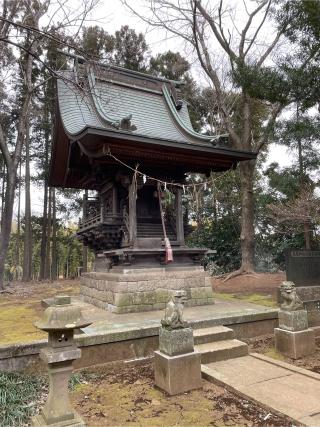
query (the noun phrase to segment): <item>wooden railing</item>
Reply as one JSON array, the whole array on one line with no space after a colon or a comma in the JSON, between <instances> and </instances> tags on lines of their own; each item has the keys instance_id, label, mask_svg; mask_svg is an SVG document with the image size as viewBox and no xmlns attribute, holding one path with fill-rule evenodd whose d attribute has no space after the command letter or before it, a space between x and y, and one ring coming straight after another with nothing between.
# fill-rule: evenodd
<instances>
[{"instance_id":1,"label":"wooden railing","mask_svg":"<svg viewBox=\"0 0 320 427\"><path fill-rule=\"evenodd\" d=\"M119 224L119 222L122 222L122 215L118 214L106 213L100 213L92 217L79 221L79 229L80 231L88 228L91 228L102 223L111 224L115 224L113 223Z\"/></svg>"},{"instance_id":2,"label":"wooden railing","mask_svg":"<svg viewBox=\"0 0 320 427\"><path fill-rule=\"evenodd\" d=\"M79 229L82 230L86 228L92 227L96 225L101 223L101 215L100 213L96 215L87 219L83 220L79 223Z\"/></svg>"}]
</instances>

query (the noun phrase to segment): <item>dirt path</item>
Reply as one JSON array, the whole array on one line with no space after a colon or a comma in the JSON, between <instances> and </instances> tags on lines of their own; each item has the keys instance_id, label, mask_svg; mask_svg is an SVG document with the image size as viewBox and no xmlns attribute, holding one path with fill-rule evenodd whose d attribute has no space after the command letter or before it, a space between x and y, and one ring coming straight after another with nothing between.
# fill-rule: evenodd
<instances>
[{"instance_id":1,"label":"dirt path","mask_svg":"<svg viewBox=\"0 0 320 427\"><path fill-rule=\"evenodd\" d=\"M275 350L274 343L274 336L270 334L271 335L266 335L256 338L245 340L249 346L250 352L254 352L264 354L267 356L292 364L296 366L305 368L317 373L320 373L320 338L316 338L316 350L314 354L295 360L287 357L279 353Z\"/></svg>"},{"instance_id":2,"label":"dirt path","mask_svg":"<svg viewBox=\"0 0 320 427\"><path fill-rule=\"evenodd\" d=\"M220 387L203 380L203 389L198 390L171 397L154 387L153 368L151 362L138 366L123 365L119 367L102 367L84 371L84 383L78 385L72 395L73 401L78 411L84 418L90 427L124 426L137 427L169 427L173 426L190 427L203 427L207 426L224 427L228 426L232 427L268 427L275 426L288 427L292 425L284 418L268 412L252 402L238 397Z\"/></svg>"}]
</instances>

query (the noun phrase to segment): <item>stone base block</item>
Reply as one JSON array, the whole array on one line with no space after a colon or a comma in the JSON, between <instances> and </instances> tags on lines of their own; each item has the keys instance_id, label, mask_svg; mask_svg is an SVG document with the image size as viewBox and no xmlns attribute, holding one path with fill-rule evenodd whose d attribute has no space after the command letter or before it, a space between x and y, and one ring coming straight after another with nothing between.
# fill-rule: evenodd
<instances>
[{"instance_id":1,"label":"stone base block","mask_svg":"<svg viewBox=\"0 0 320 427\"><path fill-rule=\"evenodd\" d=\"M295 359L305 356L309 355L315 352L315 333L313 329L309 329L302 331L295 331L297 332L288 331L278 328L274 328L275 338L275 346L278 351L288 357Z\"/></svg>"},{"instance_id":2,"label":"stone base block","mask_svg":"<svg viewBox=\"0 0 320 427\"><path fill-rule=\"evenodd\" d=\"M282 329L290 331L300 331L308 329L308 320L307 311L305 310L288 311L280 310L279 313L279 328Z\"/></svg>"},{"instance_id":3,"label":"stone base block","mask_svg":"<svg viewBox=\"0 0 320 427\"><path fill-rule=\"evenodd\" d=\"M159 351L154 351L155 359L154 363L155 369L155 382L156 386L165 391L170 395L174 395L186 392L195 389L201 388L201 358L200 353L194 352L183 354L184 355L170 356L166 355Z\"/></svg>"},{"instance_id":4,"label":"stone base block","mask_svg":"<svg viewBox=\"0 0 320 427\"><path fill-rule=\"evenodd\" d=\"M75 412L73 417L72 419L59 421L52 423L47 423L47 422L41 413L38 415L32 418L31 426L34 427L86 427L85 423L79 415L79 414Z\"/></svg>"},{"instance_id":5,"label":"stone base block","mask_svg":"<svg viewBox=\"0 0 320 427\"><path fill-rule=\"evenodd\" d=\"M81 294L85 301L106 310L116 313L125 313L158 310L163 310L175 290L182 289L186 290L186 301L185 306L193 306L214 304L213 293L211 283L211 279L201 267L194 267L174 269L162 267L164 268L140 269L132 269L125 272L118 273L110 272L96 272L86 273L81 276Z\"/></svg>"},{"instance_id":6,"label":"stone base block","mask_svg":"<svg viewBox=\"0 0 320 427\"><path fill-rule=\"evenodd\" d=\"M169 330L165 328L161 327L159 331L159 348L160 352L164 353L170 356L193 352L194 350L194 345L193 332L191 328L186 328Z\"/></svg>"}]
</instances>

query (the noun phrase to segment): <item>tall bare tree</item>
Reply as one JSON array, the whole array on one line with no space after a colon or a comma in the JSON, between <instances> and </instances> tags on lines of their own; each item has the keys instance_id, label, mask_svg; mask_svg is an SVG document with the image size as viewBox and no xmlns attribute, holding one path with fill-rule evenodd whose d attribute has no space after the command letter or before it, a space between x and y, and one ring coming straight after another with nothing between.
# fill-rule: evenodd
<instances>
[{"instance_id":1,"label":"tall bare tree","mask_svg":"<svg viewBox=\"0 0 320 427\"><path fill-rule=\"evenodd\" d=\"M0 123L0 149L6 165L7 175L6 189L4 203L4 215L2 221L2 227L0 237L0 290L4 288L3 278L5 263L11 230L16 185L17 181L17 169L21 159L22 149L24 144L29 117L29 111L32 98L33 86L32 78L33 64L33 59L39 47L40 37L31 37L28 41L26 48L27 52L26 60L20 63L23 80L23 97L16 121L16 131L14 149L10 152L8 137L5 132L2 123ZM35 29L39 29L39 20L47 10L49 2L40 3L36 2L32 4L24 4L23 14L25 18ZM10 14L11 18L16 17L19 11L19 7L23 2L17 2L3 3L3 11L4 15ZM9 39L10 26L3 20L0 30L0 40L4 40ZM1 43L0 52L4 50L4 43ZM10 6L10 12L7 11Z\"/></svg>"},{"instance_id":2,"label":"tall bare tree","mask_svg":"<svg viewBox=\"0 0 320 427\"><path fill-rule=\"evenodd\" d=\"M309 186L305 186L299 193L296 198L285 203L271 204L267 206L271 218L273 219L274 223L284 227L286 231L293 233L299 232L299 229L303 229L305 244L305 249L310 250L312 245L311 244L312 232L319 223L320 219L320 207L319 198L314 193L313 189Z\"/></svg>"},{"instance_id":3,"label":"tall bare tree","mask_svg":"<svg viewBox=\"0 0 320 427\"><path fill-rule=\"evenodd\" d=\"M254 123L254 99L248 87L248 80L239 78L235 82L235 76L248 67L257 71L263 68L267 60L272 64L271 55L277 46L284 31L284 27L270 26L272 0L252 1L248 5L245 0L234 3L234 7L230 7L230 2L223 0L208 1L192 0L182 0L178 2L169 0L140 1L146 8L140 8L130 0L122 0L125 5L130 8L132 12L150 25L164 30L174 36L182 39L193 51L213 89L220 121L220 127L228 132L232 146L237 149L259 152L268 141L269 133L284 104L277 100L267 103L268 115L259 124L259 131ZM254 180L256 161L252 160L239 163L241 185L241 243L242 261L240 269L232 274L251 273L254 269ZM235 99L238 109L235 115ZM139 12L141 9L148 12ZM238 19L240 13L242 18Z\"/></svg>"},{"instance_id":4,"label":"tall bare tree","mask_svg":"<svg viewBox=\"0 0 320 427\"><path fill-rule=\"evenodd\" d=\"M28 122L26 127L25 144L25 221L24 244L23 269L23 281L28 282L32 279L32 238L31 215L31 203L30 180L30 127Z\"/></svg>"},{"instance_id":5,"label":"tall bare tree","mask_svg":"<svg viewBox=\"0 0 320 427\"><path fill-rule=\"evenodd\" d=\"M34 72L34 66L35 62L42 65L50 71L50 78L57 74L44 62L41 49L43 40L56 38L50 33L53 26L56 31L67 26L72 28L77 27L73 37L77 36L88 15L95 6L99 0L82 0L81 5L73 13L65 2L58 2L58 5L50 0L14 0L8 1L4 0L1 5L0 22L0 62L1 66L0 73L10 70L7 74L23 76L18 84L22 87L22 95L17 106L11 128L9 130L0 110L0 152L4 160L6 182L2 210L0 241L0 291L4 291L4 271L10 236L17 179L17 171L26 137L26 132L30 116L30 108L34 94L37 88L45 83L46 76L41 80ZM2 105L8 90L0 83L0 101ZM48 19L49 23L45 28L40 28L39 21L45 14ZM9 64L9 57L13 62L18 62L21 72L17 74L17 67ZM63 17L55 23L55 16L59 16L59 11ZM24 55L24 61L17 61L19 54Z\"/></svg>"}]
</instances>

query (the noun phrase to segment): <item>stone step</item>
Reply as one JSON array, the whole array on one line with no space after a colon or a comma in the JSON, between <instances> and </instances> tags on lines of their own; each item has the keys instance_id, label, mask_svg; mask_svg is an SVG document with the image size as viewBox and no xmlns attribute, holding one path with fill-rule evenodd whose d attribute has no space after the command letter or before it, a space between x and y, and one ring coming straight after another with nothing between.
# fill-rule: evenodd
<instances>
[{"instance_id":1,"label":"stone step","mask_svg":"<svg viewBox=\"0 0 320 427\"><path fill-rule=\"evenodd\" d=\"M163 230L162 226L137 226L137 229L144 230L154 230L161 231ZM166 230L173 230L172 227L166 227Z\"/></svg>"},{"instance_id":2,"label":"stone step","mask_svg":"<svg viewBox=\"0 0 320 427\"><path fill-rule=\"evenodd\" d=\"M140 238L159 238L163 239L163 234L157 233L142 233L138 232L137 235ZM174 241L176 240L176 236L174 235L167 234L167 238L168 237L170 241Z\"/></svg>"},{"instance_id":3,"label":"stone step","mask_svg":"<svg viewBox=\"0 0 320 427\"><path fill-rule=\"evenodd\" d=\"M147 229L149 228L138 228L138 233L146 233L161 234L161 235L163 234L163 230L156 230L153 228ZM171 230L166 230L167 234L173 234L175 233Z\"/></svg>"},{"instance_id":4,"label":"stone step","mask_svg":"<svg viewBox=\"0 0 320 427\"><path fill-rule=\"evenodd\" d=\"M141 234L152 234L163 235L163 231L161 230L157 230L149 229L151 230L143 229L138 229L137 232ZM174 235L174 233L172 231L168 230L166 232L167 235Z\"/></svg>"},{"instance_id":5,"label":"stone step","mask_svg":"<svg viewBox=\"0 0 320 427\"><path fill-rule=\"evenodd\" d=\"M194 341L196 345L222 341L235 338L234 337L234 331L231 329L227 327L223 326L215 326L206 328L199 329L195 329L193 334L194 336Z\"/></svg>"},{"instance_id":6,"label":"stone step","mask_svg":"<svg viewBox=\"0 0 320 427\"><path fill-rule=\"evenodd\" d=\"M210 364L201 365L202 374L203 378L216 384L219 384L241 396L259 403L271 412L281 413L292 419L286 423L280 425L294 425L316 427L320 427L320 375L314 372L274 359L269 358L263 355L254 353L249 356L242 357ZM273 425L266 421L264 425Z\"/></svg>"},{"instance_id":7,"label":"stone step","mask_svg":"<svg viewBox=\"0 0 320 427\"><path fill-rule=\"evenodd\" d=\"M209 343L200 344L195 346L195 350L201 353L201 363L204 364L231 359L248 355L248 348L247 344L235 339L231 340L226 340Z\"/></svg>"}]
</instances>

